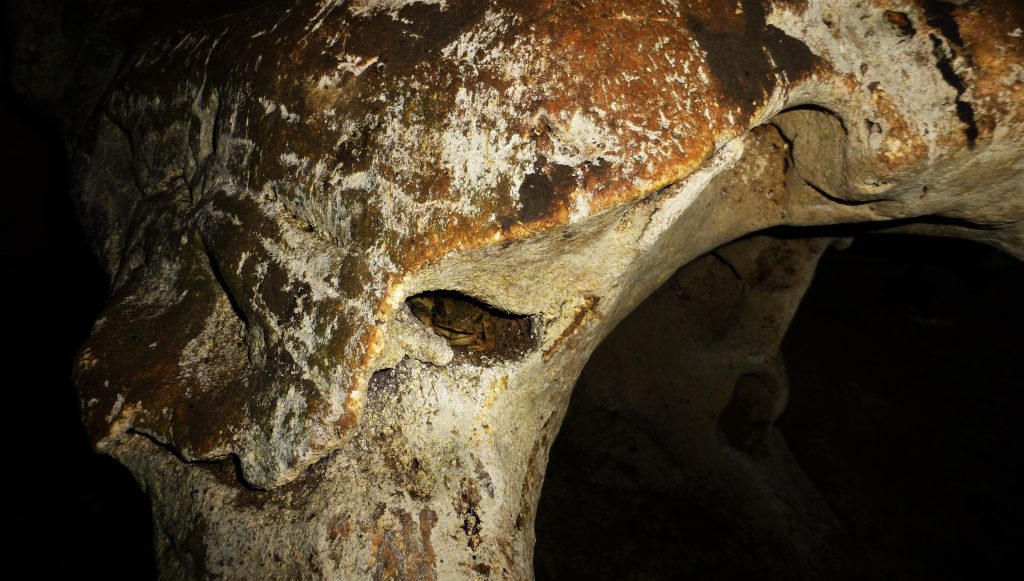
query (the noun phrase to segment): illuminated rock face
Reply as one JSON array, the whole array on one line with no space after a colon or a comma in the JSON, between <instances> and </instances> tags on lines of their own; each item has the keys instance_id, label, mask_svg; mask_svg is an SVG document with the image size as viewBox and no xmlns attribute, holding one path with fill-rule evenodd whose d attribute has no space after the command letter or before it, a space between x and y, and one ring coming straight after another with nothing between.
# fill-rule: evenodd
<instances>
[{"instance_id":1,"label":"illuminated rock face","mask_svg":"<svg viewBox=\"0 0 1024 581\"><path fill-rule=\"evenodd\" d=\"M785 404L785 372L775 363L779 341L829 239L738 238L772 227L892 221L896 230L979 239L1024 259L1024 10L1013 0L952 4L938 2L712 1L488 2L448 0L260 3L147 38L127 60L78 141L75 153L75 192L82 220L109 272L113 293L75 365L83 415L96 447L127 464L152 498L160 564L165 577L531 578L533 523L548 453L581 370L604 336L667 280L708 304L704 323L656 339L635 328L638 355L595 379L600 397L615 398L736 495L728 498L812 569L832 524L771 425ZM711 269L680 267L718 247L736 276L752 277L752 295L734 301ZM643 353L676 348L685 374L643 368ZM663 373L672 393L629 391L629 375ZM702 334L730 341L702 351Z\"/></svg>"}]
</instances>

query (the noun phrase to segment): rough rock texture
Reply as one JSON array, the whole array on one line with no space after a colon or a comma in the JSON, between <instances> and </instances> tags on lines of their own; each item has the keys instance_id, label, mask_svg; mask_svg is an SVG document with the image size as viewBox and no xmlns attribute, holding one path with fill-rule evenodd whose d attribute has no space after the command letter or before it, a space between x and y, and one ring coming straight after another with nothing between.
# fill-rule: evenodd
<instances>
[{"instance_id":1,"label":"rough rock texture","mask_svg":"<svg viewBox=\"0 0 1024 581\"><path fill-rule=\"evenodd\" d=\"M74 139L75 192L83 222L110 274L112 296L75 365L85 423L97 447L129 466L152 498L165 576L445 578L473 576L531 577L534 514L547 457L576 379L600 339L683 264L734 239L769 227L893 220L896 227L978 239L1024 258L1024 9L1014 0L978 1L959 6L937 1L590 1L326 0L253 4L147 36L120 61L116 78ZM746 395L785 381L770 362L823 243L768 240L738 252L736 270L781 267L783 291L769 287L757 309L778 312L766 326L744 315L707 323L735 336L734 364L709 363L699 389L667 401L654 422L669 424L689 416L720 424L732 447L776 449L769 427L782 401L748 401ZM712 458L718 479L775 479L736 500L758 518L818 523L815 507L769 496L799 494L798 470L773 452L759 465ZM787 542L812 557L820 529L797 530Z\"/></svg>"}]
</instances>

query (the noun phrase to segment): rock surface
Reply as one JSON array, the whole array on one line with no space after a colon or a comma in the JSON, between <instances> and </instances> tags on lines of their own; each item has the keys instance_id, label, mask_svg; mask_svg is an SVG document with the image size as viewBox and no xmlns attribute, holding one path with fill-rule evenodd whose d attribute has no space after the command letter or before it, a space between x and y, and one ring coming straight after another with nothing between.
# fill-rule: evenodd
<instances>
[{"instance_id":1,"label":"rock surface","mask_svg":"<svg viewBox=\"0 0 1024 581\"><path fill-rule=\"evenodd\" d=\"M79 213L109 274L113 293L75 365L85 423L97 447L129 466L152 499L165 577L365 577L377 578L532 577L533 518L546 462L577 376L600 341L635 307L687 262L738 238L771 227L890 221L898 228L977 239L1024 258L1024 8L1012 0L952 4L932 1L541 1L323 0L236 6L144 36L110 75L85 75L101 98L72 142ZM756 395L785 379L770 362L825 242L758 239L734 245L736 271L766 272L763 311L778 311L768 325L737 311L667 341L684 344L706 333L733 336L729 357L752 365L708 363L706 390L667 400L654 421L669 426L688 416L719 424L733 449L777 449L768 428L785 400ZM756 482L742 500L759 519L802 523L787 541L803 552L812 571L818 509L799 500L799 471L773 452L758 466L712 458L720 478Z\"/></svg>"}]
</instances>

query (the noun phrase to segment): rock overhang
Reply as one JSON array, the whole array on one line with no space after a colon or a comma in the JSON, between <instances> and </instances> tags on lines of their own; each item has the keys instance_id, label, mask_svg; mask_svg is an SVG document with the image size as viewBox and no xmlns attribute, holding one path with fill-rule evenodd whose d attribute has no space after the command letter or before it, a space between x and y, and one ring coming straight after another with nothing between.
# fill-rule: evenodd
<instances>
[{"instance_id":1,"label":"rock overhang","mask_svg":"<svg viewBox=\"0 0 1024 581\"><path fill-rule=\"evenodd\" d=\"M998 64L1022 49L979 32L975 13L963 12L964 38L938 25L909 40L882 10L902 9L928 24L928 6L886 2L865 27L919 59L929 56L959 71L974 58L975 93L965 96L952 87L914 100L884 73L867 83L879 65L843 61L827 37L838 28L859 26L821 2L738 3L600 2L585 9L575 2L302 2L282 11L267 3L155 40L133 60L97 117L95 135L121 131L129 136L122 150L101 153L87 142L80 157L83 175L94 176L112 159L128 160L134 174L120 192L86 192L84 206L115 197L128 213L104 216L107 224L128 224L124 257L107 264L118 287L105 316L82 353L77 373L87 424L101 447L132 428L170 445L189 460L238 454L248 481L263 488L281 484L341 443L359 419L362 392L385 349L386 330L409 293L442 288L436 265L464 253L543 239L625 208L692 175L725 146L788 106L817 103L835 109L847 123L876 123L883 134L847 130L849 164L864 175L839 196L867 198L888 192L878 179L918 174L923 166L966 149L1020 144L1019 129L1008 138L996 134L1003 125L1020 125L1019 82L1006 84L1014 70ZM466 282L463 289L486 299L502 294L482 283ZM976 128L964 127L961 100L971 98ZM921 122L907 108L936 105L935 116ZM943 70L912 63L900 67L941 78ZM993 2L990 10L1017 10L1012 4ZM933 36L958 54L936 50ZM101 189L110 177L98 176L92 189ZM925 141L915 123L932 129Z\"/></svg>"}]
</instances>

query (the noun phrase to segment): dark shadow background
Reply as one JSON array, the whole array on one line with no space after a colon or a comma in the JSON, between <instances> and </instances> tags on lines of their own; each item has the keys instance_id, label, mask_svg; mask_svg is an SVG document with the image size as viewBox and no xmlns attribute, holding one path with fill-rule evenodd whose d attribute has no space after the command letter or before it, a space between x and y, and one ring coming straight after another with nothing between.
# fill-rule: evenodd
<instances>
[{"instance_id":1,"label":"dark shadow background","mask_svg":"<svg viewBox=\"0 0 1024 581\"><path fill-rule=\"evenodd\" d=\"M1024 410L1024 263L981 244L956 239L897 235L861 236L849 250L827 252L785 338L783 349L792 387L789 404L778 425L792 452L856 543L850 550L872 579L998 579L1018 566L1024 516L1024 497L1020 494L1024 467L1024 435L1020 413Z\"/></svg>"},{"instance_id":2,"label":"dark shadow background","mask_svg":"<svg viewBox=\"0 0 1024 581\"><path fill-rule=\"evenodd\" d=\"M152 536L148 502L126 469L109 457L93 454L80 423L78 405L70 379L72 359L102 307L106 292L106 279L81 233L68 192L68 166L59 129L14 95L10 79L9 23L5 12L0 98L2 219L0 249L3 267L2 302L6 312L3 391L9 416L4 467L9 491L5 533L13 538L7 568L29 578L140 579L153 578Z\"/></svg>"},{"instance_id":3,"label":"dark shadow background","mask_svg":"<svg viewBox=\"0 0 1024 581\"><path fill-rule=\"evenodd\" d=\"M1024 351L1024 263L981 244L956 239L884 234L863 234L846 250L831 249L824 255L781 346L790 380L790 400L777 425L793 454L844 527L843 563L826 578L912 580L998 579L1018 567L1024 520L1024 495L1020 493L1024 468L1024 375L1021 356ZM554 442L537 516L537 577L539 581L586 579L696 579L712 581L776 578L746 531L722 518L719 508L685 496L670 496L637 480L618 488L606 472L621 469L606 453L559 438ZM561 430L570 430L575 419L572 402ZM839 228L846 235L871 229L859 226ZM636 458L668 458L639 450Z\"/></svg>"}]
</instances>

